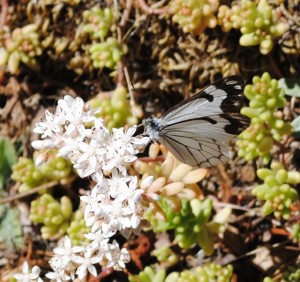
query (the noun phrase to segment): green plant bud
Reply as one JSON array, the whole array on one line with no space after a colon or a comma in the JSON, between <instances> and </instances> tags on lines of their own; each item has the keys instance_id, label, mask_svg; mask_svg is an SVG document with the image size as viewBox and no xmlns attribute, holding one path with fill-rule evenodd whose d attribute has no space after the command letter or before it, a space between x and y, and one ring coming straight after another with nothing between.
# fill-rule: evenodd
<instances>
[{"instance_id":1,"label":"green plant bud","mask_svg":"<svg viewBox=\"0 0 300 282\"><path fill-rule=\"evenodd\" d=\"M254 46L259 44L260 43L259 38L254 34L256 33L245 33L247 34L243 34L240 39L239 42L241 46Z\"/></svg>"},{"instance_id":2,"label":"green plant bud","mask_svg":"<svg viewBox=\"0 0 300 282\"><path fill-rule=\"evenodd\" d=\"M263 18L257 18L254 20L254 24L256 28L260 28L264 25L264 21Z\"/></svg>"},{"instance_id":3,"label":"green plant bud","mask_svg":"<svg viewBox=\"0 0 300 282\"><path fill-rule=\"evenodd\" d=\"M182 234L178 233L175 235L175 239L177 243L178 241L178 244L181 248L186 249L190 248L194 243L193 236L185 236Z\"/></svg>"},{"instance_id":4,"label":"green plant bud","mask_svg":"<svg viewBox=\"0 0 300 282\"><path fill-rule=\"evenodd\" d=\"M34 32L37 31L38 27L36 24L30 24L28 25L27 25L23 27L22 28L22 33L25 35L29 35Z\"/></svg>"},{"instance_id":5,"label":"green plant bud","mask_svg":"<svg viewBox=\"0 0 300 282\"><path fill-rule=\"evenodd\" d=\"M250 108L259 108L261 109L264 105L262 102L257 99L255 100L251 100L249 104Z\"/></svg>"},{"instance_id":6,"label":"green plant bud","mask_svg":"<svg viewBox=\"0 0 300 282\"><path fill-rule=\"evenodd\" d=\"M290 191L290 186L288 184L284 184L280 186L280 191L284 193L286 193Z\"/></svg>"},{"instance_id":7,"label":"green plant bud","mask_svg":"<svg viewBox=\"0 0 300 282\"><path fill-rule=\"evenodd\" d=\"M122 115L119 113L114 113L113 115L113 119L115 123L120 123L122 120Z\"/></svg>"},{"instance_id":8,"label":"green plant bud","mask_svg":"<svg viewBox=\"0 0 300 282\"><path fill-rule=\"evenodd\" d=\"M262 161L264 165L266 165L270 163L271 159L271 155L269 154L267 155L265 155L261 156ZM257 156L256 154L255 158Z\"/></svg>"},{"instance_id":9,"label":"green plant bud","mask_svg":"<svg viewBox=\"0 0 300 282\"><path fill-rule=\"evenodd\" d=\"M260 179L265 180L266 177L269 176L273 175L273 173L270 169L262 168L257 170L257 175Z\"/></svg>"},{"instance_id":10,"label":"green plant bud","mask_svg":"<svg viewBox=\"0 0 300 282\"><path fill-rule=\"evenodd\" d=\"M278 37L284 34L284 33L288 28L287 24L283 23L279 23L275 26L275 30L273 34L274 36Z\"/></svg>"},{"instance_id":11,"label":"green plant bud","mask_svg":"<svg viewBox=\"0 0 300 282\"><path fill-rule=\"evenodd\" d=\"M256 108L254 109L249 107L245 107L241 109L241 112L242 114L247 116L251 118L255 117L259 115L260 115L261 111L261 108Z\"/></svg>"},{"instance_id":12,"label":"green plant bud","mask_svg":"<svg viewBox=\"0 0 300 282\"><path fill-rule=\"evenodd\" d=\"M286 170L285 169L281 169L277 171L275 175L277 182L278 180L279 185L280 185L286 182L288 177L288 174Z\"/></svg>"},{"instance_id":13,"label":"green plant bud","mask_svg":"<svg viewBox=\"0 0 300 282\"><path fill-rule=\"evenodd\" d=\"M124 106L123 101L126 100L127 92L126 88L122 86L118 86L120 87L117 87L113 94L111 101L111 103L112 107L118 110L120 110L124 109Z\"/></svg>"},{"instance_id":14,"label":"green plant bud","mask_svg":"<svg viewBox=\"0 0 300 282\"><path fill-rule=\"evenodd\" d=\"M114 60L112 59L108 59L104 65L105 67L109 68L113 68L115 64Z\"/></svg>"},{"instance_id":15,"label":"green plant bud","mask_svg":"<svg viewBox=\"0 0 300 282\"><path fill-rule=\"evenodd\" d=\"M20 61L24 63L25 64L29 64L29 63L31 59L28 55L24 53L20 53L19 56L20 54Z\"/></svg>"},{"instance_id":16,"label":"green plant bud","mask_svg":"<svg viewBox=\"0 0 300 282\"><path fill-rule=\"evenodd\" d=\"M279 212L277 213L275 212L274 214L276 218L280 218L282 216L283 219L285 220L289 220L291 216L290 211L288 210L284 210L286 211L282 211L280 214Z\"/></svg>"},{"instance_id":17,"label":"green plant bud","mask_svg":"<svg viewBox=\"0 0 300 282\"><path fill-rule=\"evenodd\" d=\"M53 216L50 220L49 223L55 225L60 225L63 221L64 219L62 215L57 215Z\"/></svg>"},{"instance_id":18,"label":"green plant bud","mask_svg":"<svg viewBox=\"0 0 300 282\"><path fill-rule=\"evenodd\" d=\"M113 49L112 55L113 61L120 61L120 60L122 56L121 52L119 52L121 51L117 49Z\"/></svg>"},{"instance_id":19,"label":"green plant bud","mask_svg":"<svg viewBox=\"0 0 300 282\"><path fill-rule=\"evenodd\" d=\"M95 54L95 53L100 51L104 51L104 50L106 47L106 45L98 43L93 44L90 48L90 52ZM92 56L96 56L94 55L92 54Z\"/></svg>"},{"instance_id":20,"label":"green plant bud","mask_svg":"<svg viewBox=\"0 0 300 282\"><path fill-rule=\"evenodd\" d=\"M52 227L48 226L44 226L41 228L42 238L45 239L49 239L55 236L57 232L57 230L56 230Z\"/></svg>"},{"instance_id":21,"label":"green plant bud","mask_svg":"<svg viewBox=\"0 0 300 282\"><path fill-rule=\"evenodd\" d=\"M211 221L213 222L210 222L205 225L207 229L209 232L217 234L225 232L224 231L222 227L224 226L222 224L215 222Z\"/></svg>"},{"instance_id":22,"label":"green plant bud","mask_svg":"<svg viewBox=\"0 0 300 282\"><path fill-rule=\"evenodd\" d=\"M270 190L268 186L264 184L260 185L259 185L252 190L252 194L255 195L257 195L258 199L259 197L260 199L265 198L265 196L269 191Z\"/></svg>"},{"instance_id":23,"label":"green plant bud","mask_svg":"<svg viewBox=\"0 0 300 282\"><path fill-rule=\"evenodd\" d=\"M245 96L250 100L252 100L256 97L255 96L252 89L253 89L253 86L249 84L245 86L244 91ZM253 84L254 82L254 77L253 79Z\"/></svg>"},{"instance_id":24,"label":"green plant bud","mask_svg":"<svg viewBox=\"0 0 300 282\"><path fill-rule=\"evenodd\" d=\"M200 213L197 216L197 220L198 218L199 222L204 224L204 223L208 221L208 220L211 215L212 210L213 206L212 200L211 199L207 199L202 202L201 207Z\"/></svg>"},{"instance_id":25,"label":"green plant bud","mask_svg":"<svg viewBox=\"0 0 300 282\"><path fill-rule=\"evenodd\" d=\"M5 48L1 47L0 48L0 66L5 66L7 62L9 57L9 53L8 52Z\"/></svg>"},{"instance_id":26,"label":"green plant bud","mask_svg":"<svg viewBox=\"0 0 300 282\"><path fill-rule=\"evenodd\" d=\"M61 207L59 203L52 198L52 202L48 203L48 209L47 213L51 214L56 213L60 213L61 211Z\"/></svg>"},{"instance_id":27,"label":"green plant bud","mask_svg":"<svg viewBox=\"0 0 300 282\"><path fill-rule=\"evenodd\" d=\"M284 200L284 206L288 208L290 208L293 202L290 198L288 198Z\"/></svg>"},{"instance_id":28,"label":"green plant bud","mask_svg":"<svg viewBox=\"0 0 300 282\"><path fill-rule=\"evenodd\" d=\"M298 194L296 190L290 187L289 192L288 190L287 197L289 197L292 201L296 201L298 198Z\"/></svg>"},{"instance_id":29,"label":"green plant bud","mask_svg":"<svg viewBox=\"0 0 300 282\"><path fill-rule=\"evenodd\" d=\"M274 126L276 129L280 129L284 127L285 125L284 121L282 120L275 120L274 125Z\"/></svg>"},{"instance_id":30,"label":"green plant bud","mask_svg":"<svg viewBox=\"0 0 300 282\"><path fill-rule=\"evenodd\" d=\"M195 233L199 233L203 227L203 226L199 224L195 224L193 227L193 232Z\"/></svg>"},{"instance_id":31,"label":"green plant bud","mask_svg":"<svg viewBox=\"0 0 300 282\"><path fill-rule=\"evenodd\" d=\"M260 43L260 52L265 55L269 53L272 49L274 45L273 41L270 39L264 39L266 40L262 40Z\"/></svg>"},{"instance_id":32,"label":"green plant bud","mask_svg":"<svg viewBox=\"0 0 300 282\"><path fill-rule=\"evenodd\" d=\"M277 103L277 99L275 98L270 98L266 101L267 105L265 105L269 108L276 108Z\"/></svg>"},{"instance_id":33,"label":"green plant bud","mask_svg":"<svg viewBox=\"0 0 300 282\"><path fill-rule=\"evenodd\" d=\"M45 205L50 203L54 202L54 198L49 194L44 194L40 199L41 203Z\"/></svg>"},{"instance_id":34,"label":"green plant bud","mask_svg":"<svg viewBox=\"0 0 300 282\"><path fill-rule=\"evenodd\" d=\"M280 196L280 191L278 186L272 186L274 187L270 186L272 187L269 186L269 191L265 196L265 198L273 202L273 204L275 203L279 203L276 201L280 198L277 197Z\"/></svg>"},{"instance_id":35,"label":"green plant bud","mask_svg":"<svg viewBox=\"0 0 300 282\"><path fill-rule=\"evenodd\" d=\"M54 45L55 53L58 55L62 53L68 46L70 42L68 38L57 38L59 39L55 40Z\"/></svg>"},{"instance_id":36,"label":"green plant bud","mask_svg":"<svg viewBox=\"0 0 300 282\"><path fill-rule=\"evenodd\" d=\"M275 161L271 163L271 170L278 171L281 169L284 169L284 165L282 163L278 162L275 162Z\"/></svg>"},{"instance_id":37,"label":"green plant bud","mask_svg":"<svg viewBox=\"0 0 300 282\"><path fill-rule=\"evenodd\" d=\"M11 53L8 60L8 65L7 65L9 72L12 72L10 73L15 74L19 68L20 62L20 56L19 52L15 51L16 52Z\"/></svg>"},{"instance_id":38,"label":"green plant bud","mask_svg":"<svg viewBox=\"0 0 300 282\"><path fill-rule=\"evenodd\" d=\"M273 211L273 207L270 201L266 201L264 205L262 206L261 211L262 215L266 216L267 215L271 214Z\"/></svg>"},{"instance_id":39,"label":"green plant bud","mask_svg":"<svg viewBox=\"0 0 300 282\"><path fill-rule=\"evenodd\" d=\"M255 142L259 143L262 142L265 137L265 136L264 132L260 132L255 138L255 140L254 138Z\"/></svg>"},{"instance_id":40,"label":"green plant bud","mask_svg":"<svg viewBox=\"0 0 300 282\"><path fill-rule=\"evenodd\" d=\"M206 228L202 228L202 229L196 236L197 242L201 248L202 248L205 253L205 254L209 256L213 254L214 250L214 243L211 236L210 235L207 231Z\"/></svg>"},{"instance_id":41,"label":"green plant bud","mask_svg":"<svg viewBox=\"0 0 300 282\"><path fill-rule=\"evenodd\" d=\"M91 33L95 30L94 29L92 24L86 24L85 26L84 24L83 31L83 32L87 33Z\"/></svg>"},{"instance_id":42,"label":"green plant bud","mask_svg":"<svg viewBox=\"0 0 300 282\"><path fill-rule=\"evenodd\" d=\"M273 145L273 141L271 137L265 137L260 143L258 146L259 150L264 154L265 153L271 152L270 151Z\"/></svg>"},{"instance_id":43,"label":"green plant bud","mask_svg":"<svg viewBox=\"0 0 300 282\"><path fill-rule=\"evenodd\" d=\"M106 27L102 27L100 30L96 31L93 32L95 39L96 38L104 38L108 32L110 30ZM87 32L91 32L93 31L85 31Z\"/></svg>"},{"instance_id":44,"label":"green plant bud","mask_svg":"<svg viewBox=\"0 0 300 282\"><path fill-rule=\"evenodd\" d=\"M269 122L273 116L273 112L272 112L268 110L265 111L259 115L259 117L262 121L266 121Z\"/></svg>"},{"instance_id":45,"label":"green plant bud","mask_svg":"<svg viewBox=\"0 0 300 282\"><path fill-rule=\"evenodd\" d=\"M282 136L286 135L290 135L292 132L292 128L291 124L285 123L284 124L282 127L278 128L278 127L276 128L279 136L280 137L279 139L275 139L275 136L274 138L275 140L280 141ZM276 126L276 123L275 124Z\"/></svg>"},{"instance_id":46,"label":"green plant bud","mask_svg":"<svg viewBox=\"0 0 300 282\"><path fill-rule=\"evenodd\" d=\"M257 34L254 29L253 26L249 25L246 24L250 22L247 19L246 21L242 21L242 25L240 29L241 33L245 35L246 34L252 34L250 35L256 38L254 39L258 39ZM253 40L252 38L251 40Z\"/></svg>"},{"instance_id":47,"label":"green plant bud","mask_svg":"<svg viewBox=\"0 0 300 282\"><path fill-rule=\"evenodd\" d=\"M291 233L293 239L297 242L299 242L300 240L300 224L298 223L296 223L292 225L292 233L291 231L292 235ZM300 277L300 272L299 274L299 279Z\"/></svg>"},{"instance_id":48,"label":"green plant bud","mask_svg":"<svg viewBox=\"0 0 300 282\"><path fill-rule=\"evenodd\" d=\"M154 271L151 267L147 266L146 268L145 266L144 273L146 274L151 278L153 278L155 276L155 272Z\"/></svg>"},{"instance_id":49,"label":"green plant bud","mask_svg":"<svg viewBox=\"0 0 300 282\"><path fill-rule=\"evenodd\" d=\"M64 217L64 218L69 219L72 215L73 211L72 210L73 206L72 208L72 203L70 199L66 196L63 196L60 201L61 203L61 210Z\"/></svg>"},{"instance_id":50,"label":"green plant bud","mask_svg":"<svg viewBox=\"0 0 300 282\"><path fill-rule=\"evenodd\" d=\"M297 171L292 171L288 172L288 174L287 181L285 182L292 184L299 184L300 182L300 173Z\"/></svg>"},{"instance_id":51,"label":"green plant bud","mask_svg":"<svg viewBox=\"0 0 300 282\"><path fill-rule=\"evenodd\" d=\"M104 17L105 17L107 21L111 22L113 20L114 14L112 10L113 9L107 8L105 8L104 11Z\"/></svg>"},{"instance_id":52,"label":"green plant bud","mask_svg":"<svg viewBox=\"0 0 300 282\"><path fill-rule=\"evenodd\" d=\"M261 81L268 83L272 83L271 84L273 83L270 75L268 72L264 72L266 73L263 73L262 77L261 75ZM256 78L260 79L259 77Z\"/></svg>"}]
</instances>

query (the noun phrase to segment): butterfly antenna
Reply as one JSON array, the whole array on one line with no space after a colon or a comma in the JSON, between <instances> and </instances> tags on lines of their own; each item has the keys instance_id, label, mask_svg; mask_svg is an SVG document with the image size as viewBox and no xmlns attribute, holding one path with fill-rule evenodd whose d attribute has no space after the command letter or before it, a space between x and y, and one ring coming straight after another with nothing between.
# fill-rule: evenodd
<instances>
[{"instance_id":1,"label":"butterfly antenna","mask_svg":"<svg viewBox=\"0 0 300 282\"><path fill-rule=\"evenodd\" d=\"M132 89L133 91L134 87L130 79L127 67L124 67L124 72L126 80L129 93L130 99L130 104L132 115L136 118L137 118L136 115L135 111L136 107L136 105L133 94Z\"/></svg>"}]
</instances>

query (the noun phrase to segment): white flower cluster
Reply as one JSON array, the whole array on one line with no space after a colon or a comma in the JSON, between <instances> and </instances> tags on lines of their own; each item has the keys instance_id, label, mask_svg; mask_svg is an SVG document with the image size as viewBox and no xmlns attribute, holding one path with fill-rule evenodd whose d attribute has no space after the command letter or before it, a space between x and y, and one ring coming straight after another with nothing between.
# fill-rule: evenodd
<instances>
[{"instance_id":1,"label":"white flower cluster","mask_svg":"<svg viewBox=\"0 0 300 282\"><path fill-rule=\"evenodd\" d=\"M72 247L70 239L65 237L59 241L58 246L53 251L54 255L50 261L50 265L54 271L46 274L46 277L54 281L74 281L75 277L79 278L80 280L84 280L88 272L94 276L97 276L97 271L94 265L106 260L110 262L106 267L113 267L117 270L120 270L125 267L125 262L128 262L130 259L128 251L125 249L120 250L117 242L115 241L111 244L108 243L108 239L105 239L101 236L97 236L97 242L100 244L96 244L95 241L87 247L77 246ZM94 234L88 234L91 236ZM100 243L100 238L102 239Z\"/></svg>"},{"instance_id":2,"label":"white flower cluster","mask_svg":"<svg viewBox=\"0 0 300 282\"><path fill-rule=\"evenodd\" d=\"M93 177L97 184L93 187L90 195L81 196L81 201L86 203L84 218L85 218L87 226L91 226L92 232L100 232L106 238L113 236L119 230L123 236L127 238L132 231L137 234L140 232L141 224L140 225L143 214L142 195L145 191L141 189L137 189L137 178L132 176L124 176L119 174L117 169L112 170L111 178L107 178L102 175L96 175Z\"/></svg>"},{"instance_id":3,"label":"white flower cluster","mask_svg":"<svg viewBox=\"0 0 300 282\"><path fill-rule=\"evenodd\" d=\"M33 131L41 135L42 140L37 140L32 142L32 146L36 149L46 149L55 148L59 150L58 155L70 159L81 178L96 174L102 174L103 171L110 172L113 168L117 168L122 175L126 175L125 163L130 163L136 159L135 155L149 143L149 137L132 137L137 127L130 128L125 133L123 128L117 129L113 129L113 134L111 135L104 125L102 120L95 116L96 110L89 110L85 111L85 106L83 100L77 96L76 100L72 97L67 95L63 99L59 99L55 114L53 114L46 110L46 120L37 124ZM93 126L88 127L92 122Z\"/></svg>"},{"instance_id":4,"label":"white flower cluster","mask_svg":"<svg viewBox=\"0 0 300 282\"><path fill-rule=\"evenodd\" d=\"M34 132L40 134L43 140L32 141L32 146L37 149L58 149L58 155L71 160L80 177L90 176L96 184L87 195L80 197L85 206L84 216L87 226L91 226L91 233L85 236L92 242L88 245L72 247L70 240L66 237L54 251L54 257L50 260L50 264L54 271L45 275L50 279L57 281L64 281L73 280L76 275L79 279L83 279L89 271L92 275L97 276L96 268L92 265L99 263L103 266L121 270L130 259L128 250L119 248L118 242L109 243L109 238L119 231L123 236L128 237L132 231L136 234L140 232L142 226L144 209L142 203L144 190L138 188L137 178L127 174L126 164L133 162L137 158L136 154L143 150L150 141L148 137L139 136L133 137L136 127L131 127L125 132L123 128L113 130L112 134L105 128L103 121L95 116L97 111L88 109L81 98L74 99L69 95L58 101L58 105L54 114L46 111L46 119L35 126Z\"/></svg>"},{"instance_id":5,"label":"white flower cluster","mask_svg":"<svg viewBox=\"0 0 300 282\"><path fill-rule=\"evenodd\" d=\"M72 247L70 239L66 236L59 241L57 246L53 251L54 255L49 262L54 271L46 273L46 278L56 282L73 281L77 278L81 281L84 281L88 272L94 276L97 276L97 271L94 265L102 261L106 260L110 262L106 265L107 268L112 267L117 270L122 270L125 266L125 262L128 262L130 259L128 251L125 249L120 250L117 242L115 241L111 244L108 243L108 239L103 239L100 243L98 238L99 245L95 244L95 241L87 247L77 246ZM25 261L22 268L22 273L17 273L12 276L19 282L44 282L40 277L40 269L38 266L34 266L30 272L28 263Z\"/></svg>"}]
</instances>

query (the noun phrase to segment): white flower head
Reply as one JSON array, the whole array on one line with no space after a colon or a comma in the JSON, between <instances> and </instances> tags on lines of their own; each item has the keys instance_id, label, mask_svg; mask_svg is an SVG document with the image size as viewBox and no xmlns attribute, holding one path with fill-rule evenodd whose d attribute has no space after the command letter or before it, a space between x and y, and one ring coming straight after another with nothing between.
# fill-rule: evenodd
<instances>
[{"instance_id":1,"label":"white flower head","mask_svg":"<svg viewBox=\"0 0 300 282\"><path fill-rule=\"evenodd\" d=\"M22 273L17 273L12 276L19 282L42 282L43 280L39 277L40 273L40 269L38 266L34 266L30 272L29 267L27 261L24 261L22 268Z\"/></svg>"},{"instance_id":2,"label":"white flower head","mask_svg":"<svg viewBox=\"0 0 300 282\"><path fill-rule=\"evenodd\" d=\"M65 238L60 239L60 240L57 247L53 249L54 256L51 258L49 262L52 268L56 270L62 270L67 269L69 268L73 258L75 254L75 250L74 252L75 247L72 247L71 241L70 240L68 236L63 237Z\"/></svg>"},{"instance_id":3,"label":"white flower head","mask_svg":"<svg viewBox=\"0 0 300 282\"><path fill-rule=\"evenodd\" d=\"M62 282L71 280L71 276L64 273L65 272L61 270L57 270L59 271L50 272L49 271L46 275L47 278L57 282Z\"/></svg>"},{"instance_id":4,"label":"white flower head","mask_svg":"<svg viewBox=\"0 0 300 282\"><path fill-rule=\"evenodd\" d=\"M101 258L97 256L93 256L93 253L90 249L86 249L83 255L84 256L76 256L73 258L73 262L74 262L79 265L79 266L76 271L76 275L77 274L79 279L81 280L86 277L87 273L88 272L94 276L96 277L97 275L97 271L95 266L93 265L99 263L101 260Z\"/></svg>"},{"instance_id":5,"label":"white flower head","mask_svg":"<svg viewBox=\"0 0 300 282\"><path fill-rule=\"evenodd\" d=\"M119 244L114 240L112 244L109 245L109 249L105 254L108 261L106 267L112 267L116 270L120 271L126 267L125 264L126 262L127 264L130 260L130 255L127 249L123 248L120 250Z\"/></svg>"}]
</instances>

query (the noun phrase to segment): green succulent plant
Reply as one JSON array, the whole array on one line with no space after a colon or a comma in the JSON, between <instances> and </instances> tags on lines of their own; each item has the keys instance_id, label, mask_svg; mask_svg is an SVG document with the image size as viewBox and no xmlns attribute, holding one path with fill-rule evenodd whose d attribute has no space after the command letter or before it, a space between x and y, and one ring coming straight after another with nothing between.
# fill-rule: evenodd
<instances>
[{"instance_id":1,"label":"green succulent plant","mask_svg":"<svg viewBox=\"0 0 300 282\"><path fill-rule=\"evenodd\" d=\"M166 220L163 221L158 219L149 212L146 216L150 223L154 232L163 232L169 230L175 230L175 240L181 248L189 248L196 244L198 244L204 251L208 255L212 255L214 248L213 234L223 233L225 230L225 225L230 213L230 209L224 209L220 212L211 220L212 212L212 200L207 199L202 202L198 199L194 199L190 201L185 199L181 200L181 209L178 211L174 211L167 199L160 199L159 204L166 215Z\"/></svg>"},{"instance_id":2,"label":"green succulent plant","mask_svg":"<svg viewBox=\"0 0 300 282\"><path fill-rule=\"evenodd\" d=\"M274 39L283 35L287 28L287 24L281 21L276 10L269 4L267 0L261 0L257 2L248 0L242 0L237 5L233 5L230 12L228 8L222 7L219 11L218 19L223 31L228 31L232 28L241 30L242 35L240 38L240 46L254 46L259 45L261 54L268 54L272 50L274 43Z\"/></svg>"},{"instance_id":3,"label":"green succulent plant","mask_svg":"<svg viewBox=\"0 0 300 282\"><path fill-rule=\"evenodd\" d=\"M300 173L296 171L288 171L284 168L283 164L274 161L271 165L271 169L263 168L257 170L257 176L265 182L263 184L258 186L252 190L252 193L257 196L257 198L265 201L261 211L263 215L267 215L273 212L276 218L280 218L289 219L291 214L291 206L298 198L298 194L296 190L289 185L292 184L296 184L300 183Z\"/></svg>"},{"instance_id":4,"label":"green succulent plant","mask_svg":"<svg viewBox=\"0 0 300 282\"><path fill-rule=\"evenodd\" d=\"M40 27L36 24L28 24L28 25L15 29L11 32L5 32L0 35L0 42L2 42L0 49L0 66L7 66L7 68L10 73L15 74L19 69L20 63L23 63L33 69L38 70L39 68L39 64L36 58L42 54L43 50L39 37L38 28Z\"/></svg>"},{"instance_id":5,"label":"green succulent plant","mask_svg":"<svg viewBox=\"0 0 300 282\"><path fill-rule=\"evenodd\" d=\"M286 102L284 93L282 89L278 87L278 81L272 78L268 73L264 73L261 77L257 76L253 77L253 84L247 85L244 91L245 95L249 100L249 107L242 108L241 113L251 118L251 123L249 127L241 133L237 142L239 149L238 153L240 157L242 157L249 161L255 159L253 158L261 157L264 164L268 164L271 159L271 152L273 145L281 141L283 136L291 133L292 129L291 125L287 123L277 114L277 110L285 105Z\"/></svg>"},{"instance_id":6,"label":"green succulent plant","mask_svg":"<svg viewBox=\"0 0 300 282\"><path fill-rule=\"evenodd\" d=\"M72 163L62 157L56 157L54 152L49 151L47 154L48 156L48 160L40 166L36 166L35 162L33 159L22 157L20 157L17 163L13 167L13 172L11 178L15 181L20 183L19 192L24 192L50 181L59 180L61 181L64 180L68 181L68 178L72 176ZM42 152L36 153L34 158L38 157Z\"/></svg>"},{"instance_id":7,"label":"green succulent plant","mask_svg":"<svg viewBox=\"0 0 300 282\"><path fill-rule=\"evenodd\" d=\"M184 32L188 33L188 32L197 34L201 34L206 27L213 28L217 25L217 19L214 13L216 12L219 5L219 0L172 0L169 5L170 11L173 15L172 20L180 25Z\"/></svg>"},{"instance_id":8,"label":"green succulent plant","mask_svg":"<svg viewBox=\"0 0 300 282\"><path fill-rule=\"evenodd\" d=\"M71 218L73 214L72 209L72 203L70 199L66 196L62 197L59 202L52 197L51 195L46 193L41 196L37 199L31 202L30 214L29 218L33 223L42 224L41 231L43 239L48 239L59 238L63 236L66 232L69 226Z\"/></svg>"}]
</instances>

